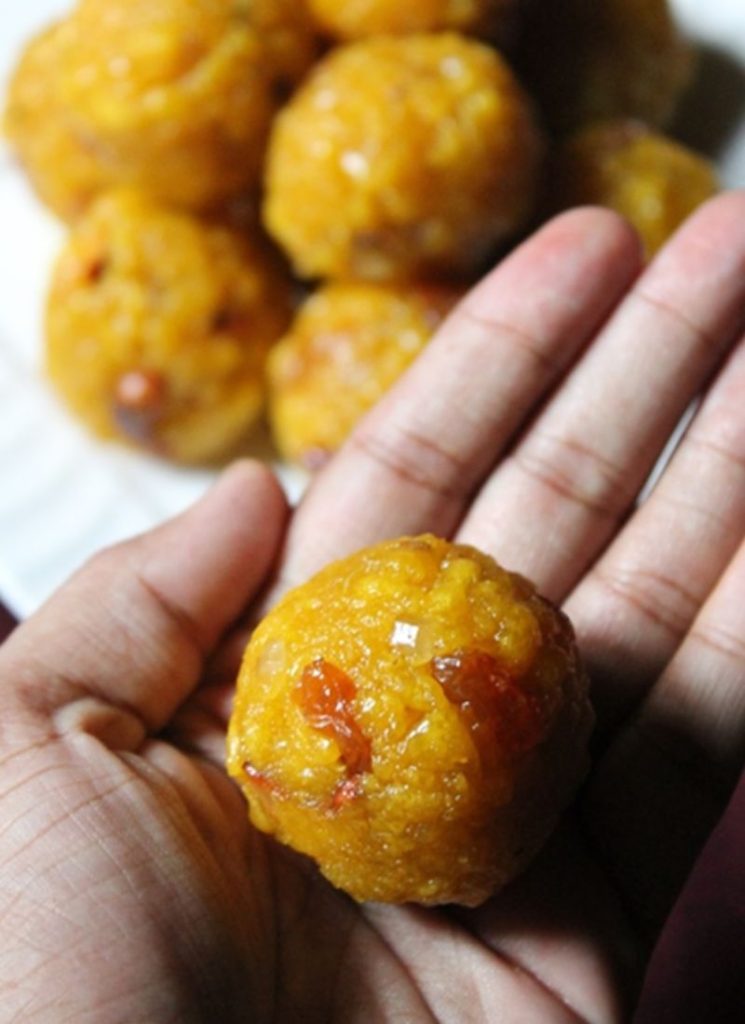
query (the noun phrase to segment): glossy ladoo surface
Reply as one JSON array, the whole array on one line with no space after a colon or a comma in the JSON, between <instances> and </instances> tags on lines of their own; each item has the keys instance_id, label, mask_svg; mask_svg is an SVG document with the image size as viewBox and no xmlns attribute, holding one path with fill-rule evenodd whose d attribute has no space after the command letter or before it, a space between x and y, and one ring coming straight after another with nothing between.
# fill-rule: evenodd
<instances>
[{"instance_id":1,"label":"glossy ladoo surface","mask_svg":"<svg viewBox=\"0 0 745 1024\"><path fill-rule=\"evenodd\" d=\"M229 734L228 767L248 799L253 824L315 859L329 880L359 900L477 905L523 869L550 833L586 768L586 743L592 720L585 677L567 617L535 593L532 585L474 549L427 536L383 542L328 567L304 585L289 593L257 628L244 656Z\"/></svg>"},{"instance_id":2,"label":"glossy ladoo surface","mask_svg":"<svg viewBox=\"0 0 745 1024\"><path fill-rule=\"evenodd\" d=\"M508 66L493 49L451 32L400 37L373 37L335 49L317 65L275 121L268 153L264 217L267 228L287 253L299 275L388 281L465 274L478 270L493 248L524 225L533 208L542 148L531 105Z\"/></svg>"},{"instance_id":3,"label":"glossy ladoo surface","mask_svg":"<svg viewBox=\"0 0 745 1024\"><path fill-rule=\"evenodd\" d=\"M312 470L322 464L342 444L360 418L387 391L421 351L461 293L453 288L406 285L392 286L358 283L333 283L320 289L305 302L288 332L270 354L268 365L270 417L274 439L283 457Z\"/></svg>"},{"instance_id":4,"label":"glossy ladoo surface","mask_svg":"<svg viewBox=\"0 0 745 1024\"><path fill-rule=\"evenodd\" d=\"M47 304L46 327L46 368L54 386L78 417L99 436L127 441L179 462L207 462L227 456L256 422L264 401L264 363L269 346L281 335L291 318L290 285L284 271L265 246L228 227L163 208L135 192L118 191L100 197L74 229L56 265Z\"/></svg>"},{"instance_id":5,"label":"glossy ladoo surface","mask_svg":"<svg viewBox=\"0 0 745 1024\"><path fill-rule=\"evenodd\" d=\"M346 0L342 4L335 0L309 0L309 8L321 27L337 38L350 39L379 34L408 34L413 32L451 30L488 38L499 38L502 30L508 25L515 7L520 7L520 0L409 0L408 4L396 0Z\"/></svg>"},{"instance_id":6,"label":"glossy ladoo surface","mask_svg":"<svg viewBox=\"0 0 745 1024\"><path fill-rule=\"evenodd\" d=\"M277 110L316 55L316 41L302 6L291 0L83 0L54 31L32 42L20 63L9 92L6 130L41 198L70 220L81 211L90 191L116 185L139 188L155 198L195 210L210 209L259 184L270 125Z\"/></svg>"}]
</instances>

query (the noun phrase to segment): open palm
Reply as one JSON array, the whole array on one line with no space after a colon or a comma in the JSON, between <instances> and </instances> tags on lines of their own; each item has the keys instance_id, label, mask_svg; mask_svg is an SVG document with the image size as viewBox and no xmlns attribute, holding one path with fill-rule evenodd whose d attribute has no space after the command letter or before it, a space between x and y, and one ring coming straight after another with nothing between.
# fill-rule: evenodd
<instances>
[{"instance_id":1,"label":"open palm","mask_svg":"<svg viewBox=\"0 0 745 1024\"><path fill-rule=\"evenodd\" d=\"M736 344L745 319L745 195L730 194L702 209L648 270L641 271L632 233L610 214L586 209L559 218L514 253L466 299L405 378L373 412L314 483L285 533L286 509L275 483L261 467L239 463L204 501L174 523L96 558L0 650L0 915L0 997L11 1021L223 1022L618 1021L627 1019L655 936L737 777L745 729L745 530L745 344ZM221 769L224 726L243 631L232 624L336 556L384 537L428 530L473 543L529 577L569 611L590 671L598 719L592 776L557 833L525 875L477 911L356 905L327 885L308 863L251 830L241 798ZM704 391L696 416L667 469L642 503L637 496L682 413Z\"/></svg>"}]
</instances>

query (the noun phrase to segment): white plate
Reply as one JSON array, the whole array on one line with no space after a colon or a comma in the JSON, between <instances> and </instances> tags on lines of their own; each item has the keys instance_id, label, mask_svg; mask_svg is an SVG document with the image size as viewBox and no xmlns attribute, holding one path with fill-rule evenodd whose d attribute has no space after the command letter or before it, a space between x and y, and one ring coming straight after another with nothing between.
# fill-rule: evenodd
<instances>
[{"instance_id":1,"label":"white plate","mask_svg":"<svg viewBox=\"0 0 745 1024\"><path fill-rule=\"evenodd\" d=\"M58 404L39 372L41 308L50 262L61 240L60 228L34 200L6 151L0 149L0 598L22 617L32 611L89 555L103 546L147 528L191 503L211 481L213 473L171 467L159 461L90 439ZM702 74L706 89L695 92L676 134L716 158L725 186L745 185L745 0L673 0L684 28L703 45ZM24 4L3 3L0 15L0 89L26 37L71 6L68 0L24 0ZM297 480L285 474L286 485L297 490Z\"/></svg>"}]
</instances>

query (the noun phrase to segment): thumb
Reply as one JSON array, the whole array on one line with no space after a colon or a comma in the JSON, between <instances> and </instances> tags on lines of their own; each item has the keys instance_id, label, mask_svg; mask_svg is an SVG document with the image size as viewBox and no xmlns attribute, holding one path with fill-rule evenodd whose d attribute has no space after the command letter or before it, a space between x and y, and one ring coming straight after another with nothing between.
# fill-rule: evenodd
<instances>
[{"instance_id":1,"label":"thumb","mask_svg":"<svg viewBox=\"0 0 745 1024\"><path fill-rule=\"evenodd\" d=\"M183 514L150 532L97 554L0 648L0 695L15 711L6 721L41 725L48 730L48 720L70 705L83 700L98 708L102 702L135 716L147 732L160 731L199 681L206 658L226 629L260 588L277 554L287 517L287 506L275 477L259 463L242 461L227 470L203 499Z\"/></svg>"}]
</instances>

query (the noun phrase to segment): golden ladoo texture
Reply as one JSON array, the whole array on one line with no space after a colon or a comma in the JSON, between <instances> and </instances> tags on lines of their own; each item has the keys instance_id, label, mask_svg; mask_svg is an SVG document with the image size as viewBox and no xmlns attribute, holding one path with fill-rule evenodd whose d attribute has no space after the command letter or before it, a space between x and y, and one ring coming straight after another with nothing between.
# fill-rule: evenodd
<instances>
[{"instance_id":1,"label":"golden ladoo texture","mask_svg":"<svg viewBox=\"0 0 745 1024\"><path fill-rule=\"evenodd\" d=\"M79 216L98 192L110 182L106 170L83 138L75 133L61 106L59 91L59 69L69 61L64 50L71 45L71 30L69 20L52 26L34 38L24 51L9 83L3 122L4 131L27 175L30 183L43 203L65 220L72 220Z\"/></svg>"},{"instance_id":2,"label":"golden ladoo texture","mask_svg":"<svg viewBox=\"0 0 745 1024\"><path fill-rule=\"evenodd\" d=\"M718 191L719 186L715 170L711 162L672 140L635 121L612 121L589 126L572 137L560 151L554 171L552 205L556 210L584 204L599 204L613 209L626 218L638 231L649 259L695 209Z\"/></svg>"},{"instance_id":3,"label":"golden ladoo texture","mask_svg":"<svg viewBox=\"0 0 745 1024\"><path fill-rule=\"evenodd\" d=\"M65 215L75 214L80 203L75 194L66 197L70 154L84 153L97 170L100 188L114 184L141 188L154 197L193 209L206 209L258 184L271 120L290 90L315 57L315 43L307 16L293 0L82 0L61 29L61 40L45 66L37 59L11 91L7 129L42 197L52 197L55 208ZM28 81L31 75L36 77L36 100Z\"/></svg>"},{"instance_id":4,"label":"golden ladoo texture","mask_svg":"<svg viewBox=\"0 0 745 1024\"><path fill-rule=\"evenodd\" d=\"M52 379L72 409L100 436L125 438L177 461L222 461L259 415L265 370L270 375L272 428L283 458L313 468L339 447L357 420L397 378L431 334L452 295L472 282L551 212L588 201L614 208L636 225L649 255L718 186L709 163L631 119L657 126L671 117L692 69L691 51L674 24L667 0L239 0L77 0L69 14L27 43L9 80L2 131L40 201L75 227L99 196L125 187L143 196L109 202L71 239L53 282L47 325L47 360ZM270 362L262 367L270 342L289 328L288 279L263 241L265 225L292 265L296 297L308 282L328 282L304 308ZM123 260L94 255L110 243ZM496 48L509 45L513 72ZM553 130L548 144L539 125Z\"/></svg>"},{"instance_id":5,"label":"golden ladoo texture","mask_svg":"<svg viewBox=\"0 0 745 1024\"><path fill-rule=\"evenodd\" d=\"M337 0L308 0L308 6L320 25L332 35L342 39L348 39L381 34L403 34L447 30L451 30L491 39L497 38L509 22L515 8L519 6L519 0L410 0L404 4L399 0L347 0L341 3Z\"/></svg>"},{"instance_id":6,"label":"golden ladoo texture","mask_svg":"<svg viewBox=\"0 0 745 1024\"><path fill-rule=\"evenodd\" d=\"M533 0L526 8L527 22L522 33L524 49L520 66L531 92L538 100L548 124L557 132L564 133L596 120L619 117L635 117L657 127L668 124L683 91L691 79L693 67L693 51L676 26L667 0L541 0Z\"/></svg>"},{"instance_id":7,"label":"golden ladoo texture","mask_svg":"<svg viewBox=\"0 0 745 1024\"><path fill-rule=\"evenodd\" d=\"M530 102L499 55L489 47L450 33L371 38L337 48L319 63L275 121L269 149L266 181L265 222L301 276L356 277L375 280L395 280L432 274L461 274L478 270L494 248L524 225L532 210L542 149Z\"/></svg>"},{"instance_id":8,"label":"golden ladoo texture","mask_svg":"<svg viewBox=\"0 0 745 1024\"><path fill-rule=\"evenodd\" d=\"M228 741L228 769L247 797L255 826L315 859L328 880L360 900L478 905L518 873L542 845L587 768L586 745L593 718L587 695L588 687L568 620L523 578L499 568L492 559L474 549L428 536L387 541L340 561L288 594L257 628L244 656Z\"/></svg>"},{"instance_id":9,"label":"golden ladoo texture","mask_svg":"<svg viewBox=\"0 0 745 1024\"><path fill-rule=\"evenodd\" d=\"M55 268L46 312L46 364L51 380L71 408L96 434L141 445L164 457L183 462L207 462L227 456L257 421L264 399L264 364L268 347L283 333L290 319L290 286L287 276L264 246L231 229L168 210L134 192L117 192L100 197L75 228Z\"/></svg>"},{"instance_id":10,"label":"golden ladoo texture","mask_svg":"<svg viewBox=\"0 0 745 1024\"><path fill-rule=\"evenodd\" d=\"M358 421L412 363L462 292L443 287L357 283L332 283L321 288L305 302L288 333L270 353L268 365L270 419L274 438L283 457L311 469L318 468L344 441Z\"/></svg>"}]
</instances>

